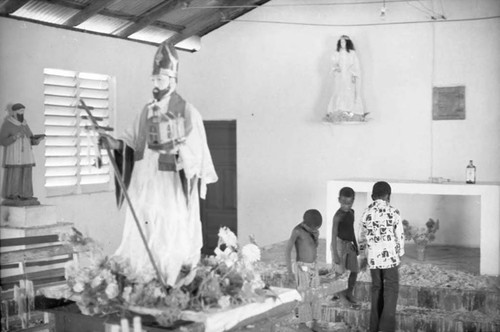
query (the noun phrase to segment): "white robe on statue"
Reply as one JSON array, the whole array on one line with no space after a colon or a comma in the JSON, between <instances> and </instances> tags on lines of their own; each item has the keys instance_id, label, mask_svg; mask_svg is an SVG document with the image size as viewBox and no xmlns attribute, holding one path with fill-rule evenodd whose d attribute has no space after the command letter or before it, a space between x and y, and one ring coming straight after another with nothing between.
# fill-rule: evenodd
<instances>
[{"instance_id":1,"label":"white robe on statue","mask_svg":"<svg viewBox=\"0 0 500 332\"><path fill-rule=\"evenodd\" d=\"M328 106L328 113L341 112L356 113L363 114L363 108L360 91L360 79L361 73L359 61L355 51L353 50L348 52L344 49L342 49L337 52L335 52L332 60L333 62L333 67L339 69L334 71L334 86L333 93Z\"/></svg>"},{"instance_id":2,"label":"white robe on statue","mask_svg":"<svg viewBox=\"0 0 500 332\"><path fill-rule=\"evenodd\" d=\"M190 265L194 267L199 261L203 241L199 207L199 197L205 198L206 192L206 185L217 181L217 177L207 143L202 118L198 111L190 104L186 103L185 113L190 115L192 126L191 132L187 135L185 143L179 146L179 153L187 180L197 176L201 183L201 193L198 192L198 181L190 190L188 202L186 201L178 171L159 171L158 164L159 153L146 147L143 158L135 162L128 191L133 207L144 232L149 247L165 282L170 285L174 285L176 281L182 265ZM140 274L148 274L155 273L129 207L126 201L127 209L122 241L115 254L129 259L133 269ZM128 129L120 139L134 150L138 148L140 113L132 127ZM169 97L159 103L162 113L167 111Z\"/></svg>"}]
</instances>

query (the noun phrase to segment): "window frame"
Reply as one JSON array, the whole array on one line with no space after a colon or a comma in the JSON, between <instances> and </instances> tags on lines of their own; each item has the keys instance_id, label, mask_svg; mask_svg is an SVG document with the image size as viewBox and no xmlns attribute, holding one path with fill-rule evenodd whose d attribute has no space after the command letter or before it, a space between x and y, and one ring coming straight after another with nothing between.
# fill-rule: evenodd
<instances>
[{"instance_id":1,"label":"window frame","mask_svg":"<svg viewBox=\"0 0 500 332\"><path fill-rule=\"evenodd\" d=\"M97 106L93 112L99 113L95 116L103 115L103 120L98 123L115 128L116 79L110 75L51 68L45 68L43 72L44 102L44 126L46 135L44 157L44 186L47 197L87 194L112 191L114 187L114 172L106 151L100 148L100 152L103 158L104 168L99 169L89 164L95 163L95 154L94 145L98 137L91 132L87 133L86 127L90 124L89 120L82 117L87 113L78 107L80 98L89 106ZM57 183L65 180L76 183L58 185ZM67 159L67 164L60 163L63 159ZM99 181L107 177L107 181L99 182ZM98 84L96 89L92 84ZM64 80L64 83L56 83ZM85 86L84 82L90 85Z\"/></svg>"}]
</instances>

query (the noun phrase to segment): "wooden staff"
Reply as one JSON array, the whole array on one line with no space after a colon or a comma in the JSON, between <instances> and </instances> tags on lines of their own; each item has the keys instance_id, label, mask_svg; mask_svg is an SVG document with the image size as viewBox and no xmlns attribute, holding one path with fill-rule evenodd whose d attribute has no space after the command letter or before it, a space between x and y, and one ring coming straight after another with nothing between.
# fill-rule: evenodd
<instances>
[{"instance_id":1,"label":"wooden staff","mask_svg":"<svg viewBox=\"0 0 500 332\"><path fill-rule=\"evenodd\" d=\"M109 157L111 163L113 167L115 176L128 204L142 240L146 249L149 258L155 270L157 277L164 289L168 292L167 286L164 282L158 267L155 262L151 251L148 246L146 238L140 225L139 221L132 204L129 196L127 190L126 186L121 176L113 154L112 153L107 140L102 140L106 143L103 144L106 150ZM94 107L87 106L81 98L79 103L82 104L77 107L83 109L88 113L88 119L91 121L93 129L100 135L106 131L113 130L108 127L102 127L97 123L97 118L92 115L91 111Z\"/></svg>"}]
</instances>

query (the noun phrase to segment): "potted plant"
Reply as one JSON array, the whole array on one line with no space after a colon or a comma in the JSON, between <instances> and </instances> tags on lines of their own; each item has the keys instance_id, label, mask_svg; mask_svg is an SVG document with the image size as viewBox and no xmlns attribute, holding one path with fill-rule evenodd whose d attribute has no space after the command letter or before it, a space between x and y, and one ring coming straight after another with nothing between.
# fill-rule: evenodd
<instances>
[{"instance_id":1,"label":"potted plant","mask_svg":"<svg viewBox=\"0 0 500 332\"><path fill-rule=\"evenodd\" d=\"M434 240L436 231L439 229L439 218L435 222L431 217L429 219L424 227L411 226L407 220L403 220L404 233L406 240L413 240L417 246L417 260L421 261L425 260L425 250L428 244Z\"/></svg>"}]
</instances>

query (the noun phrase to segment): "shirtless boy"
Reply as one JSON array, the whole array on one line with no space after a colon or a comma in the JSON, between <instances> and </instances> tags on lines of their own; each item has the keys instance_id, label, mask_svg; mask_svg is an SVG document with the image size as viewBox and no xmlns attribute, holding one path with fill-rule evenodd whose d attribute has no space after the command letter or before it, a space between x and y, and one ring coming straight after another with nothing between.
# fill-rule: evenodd
<instances>
[{"instance_id":1,"label":"shirtless boy","mask_svg":"<svg viewBox=\"0 0 500 332\"><path fill-rule=\"evenodd\" d=\"M318 271L316 264L319 232L322 222L322 217L319 211L311 209L306 211L303 217L303 221L293 229L286 248L286 261L289 280L296 282L297 289L304 299L298 310L298 314L301 328L304 329L307 321L312 321L312 326L315 326L320 316L320 308L317 288L319 287L320 281ZM296 261L292 263L291 253L294 247L296 252Z\"/></svg>"}]
</instances>

